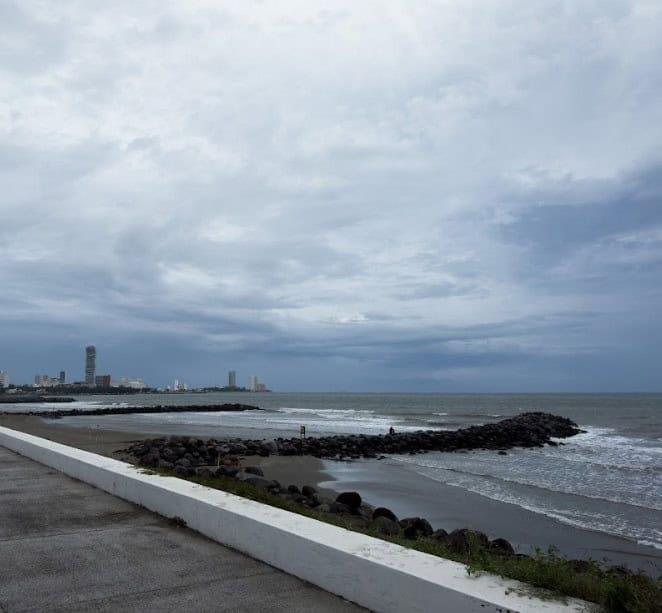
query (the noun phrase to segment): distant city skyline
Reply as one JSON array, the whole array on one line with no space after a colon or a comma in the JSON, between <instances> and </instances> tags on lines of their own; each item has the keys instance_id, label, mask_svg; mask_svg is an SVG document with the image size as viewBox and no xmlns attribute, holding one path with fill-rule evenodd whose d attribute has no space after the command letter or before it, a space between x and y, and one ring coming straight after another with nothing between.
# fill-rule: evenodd
<instances>
[{"instance_id":1,"label":"distant city skyline","mask_svg":"<svg viewBox=\"0 0 662 613\"><path fill-rule=\"evenodd\" d=\"M96 375L96 367L97 349L96 345L87 345L84 349L84 366L83 377L68 383L74 385L84 385L90 387L106 388L117 387L128 387L139 389L146 387L159 388L172 391L187 391L190 387L194 388L211 387L223 387L241 389L260 392L268 391L265 383L259 380L258 375L249 375L246 389L236 385L237 371L233 369L227 371L227 384L221 381L210 381L193 386L176 377L171 383L161 384L146 384L142 378L126 377L115 378L112 374ZM13 381L13 385L32 385L38 387L52 387L67 384L65 370L60 370L58 376L51 376L47 374L36 374L31 381ZM0 386L8 387L10 383L10 377L8 371L0 371Z\"/></svg>"}]
</instances>

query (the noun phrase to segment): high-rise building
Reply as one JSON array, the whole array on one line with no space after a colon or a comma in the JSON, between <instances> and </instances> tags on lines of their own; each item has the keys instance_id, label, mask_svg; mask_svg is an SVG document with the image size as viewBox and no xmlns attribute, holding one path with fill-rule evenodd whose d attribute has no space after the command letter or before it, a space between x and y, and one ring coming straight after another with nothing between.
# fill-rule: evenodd
<instances>
[{"instance_id":1,"label":"high-rise building","mask_svg":"<svg viewBox=\"0 0 662 613\"><path fill-rule=\"evenodd\" d=\"M231 388L236 388L236 371L234 370L230 370L228 374L228 386Z\"/></svg>"},{"instance_id":2,"label":"high-rise building","mask_svg":"<svg viewBox=\"0 0 662 613\"><path fill-rule=\"evenodd\" d=\"M258 382L258 377L255 375L251 375L249 378L249 390L251 391L255 391L257 390Z\"/></svg>"},{"instance_id":3,"label":"high-rise building","mask_svg":"<svg viewBox=\"0 0 662 613\"><path fill-rule=\"evenodd\" d=\"M85 377L85 383L90 386L94 386L95 382L96 354L96 350L95 346L91 345L86 347Z\"/></svg>"},{"instance_id":4,"label":"high-rise building","mask_svg":"<svg viewBox=\"0 0 662 613\"><path fill-rule=\"evenodd\" d=\"M9 376L7 371L0 371L0 388L5 388L9 387Z\"/></svg>"},{"instance_id":5,"label":"high-rise building","mask_svg":"<svg viewBox=\"0 0 662 613\"><path fill-rule=\"evenodd\" d=\"M60 371L59 376L59 383L60 385L64 385L66 382L66 375L65 371Z\"/></svg>"}]
</instances>

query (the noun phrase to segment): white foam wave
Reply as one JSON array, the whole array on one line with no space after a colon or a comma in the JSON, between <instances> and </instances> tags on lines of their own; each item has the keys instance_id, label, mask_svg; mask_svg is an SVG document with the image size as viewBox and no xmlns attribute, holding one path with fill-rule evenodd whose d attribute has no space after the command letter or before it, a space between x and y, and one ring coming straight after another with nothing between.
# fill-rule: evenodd
<instances>
[{"instance_id":1,"label":"white foam wave","mask_svg":"<svg viewBox=\"0 0 662 613\"><path fill-rule=\"evenodd\" d=\"M653 517L645 518L651 511L647 509L639 509L637 520L631 517L632 513L618 512L607 507L600 511L600 501L596 500L587 508L582 509L571 505L565 507L559 506L560 499L555 500L548 495L533 496L515 490L507 483L484 478L480 475L449 471L444 474L437 470L430 470L437 467L426 467L418 463L414 464L411 458L404 456L393 459L408 464L418 472L428 478L470 491L490 499L518 506L529 511L547 516L568 525L583 529L608 533L637 542L643 542L662 550L662 533L655 526Z\"/></svg>"}]
</instances>

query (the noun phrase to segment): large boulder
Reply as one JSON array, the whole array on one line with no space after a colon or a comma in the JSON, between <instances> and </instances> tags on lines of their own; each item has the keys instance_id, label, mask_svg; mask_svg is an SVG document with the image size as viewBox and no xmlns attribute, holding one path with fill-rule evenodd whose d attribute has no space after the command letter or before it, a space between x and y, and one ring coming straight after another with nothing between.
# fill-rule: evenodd
<instances>
[{"instance_id":1,"label":"large boulder","mask_svg":"<svg viewBox=\"0 0 662 613\"><path fill-rule=\"evenodd\" d=\"M393 536L399 535L402 531L401 527L397 522L392 520L385 516L378 516L370 525L380 534L384 535Z\"/></svg>"},{"instance_id":2,"label":"large boulder","mask_svg":"<svg viewBox=\"0 0 662 613\"><path fill-rule=\"evenodd\" d=\"M189 468L192 466L191 461L187 458L183 457L178 459L175 464L176 466L180 466L185 468Z\"/></svg>"},{"instance_id":3,"label":"large boulder","mask_svg":"<svg viewBox=\"0 0 662 613\"><path fill-rule=\"evenodd\" d=\"M433 530L429 522L423 518L417 517L413 517L411 518L407 518L400 520L399 524L404 532L404 536L409 539L415 539L419 537L426 537L433 534Z\"/></svg>"},{"instance_id":4,"label":"large boulder","mask_svg":"<svg viewBox=\"0 0 662 613\"><path fill-rule=\"evenodd\" d=\"M455 530L450 533L448 539L448 544L451 550L457 553L466 553L489 547L489 539L484 533L477 531L464 528Z\"/></svg>"},{"instance_id":5,"label":"large boulder","mask_svg":"<svg viewBox=\"0 0 662 613\"><path fill-rule=\"evenodd\" d=\"M222 466L216 471L216 476L230 478L234 478L238 476L239 470L237 467L227 466Z\"/></svg>"},{"instance_id":6,"label":"large boulder","mask_svg":"<svg viewBox=\"0 0 662 613\"><path fill-rule=\"evenodd\" d=\"M269 490L278 488L278 484L276 482L257 476L251 476L243 479L243 483L247 483L261 489Z\"/></svg>"},{"instance_id":7,"label":"large boulder","mask_svg":"<svg viewBox=\"0 0 662 613\"><path fill-rule=\"evenodd\" d=\"M249 474L255 475L263 477L264 473L261 468L260 468L256 466L248 466L244 468L244 473Z\"/></svg>"},{"instance_id":8,"label":"large boulder","mask_svg":"<svg viewBox=\"0 0 662 613\"><path fill-rule=\"evenodd\" d=\"M316 489L313 487L308 485L304 485L301 490L301 491L304 496L311 497L315 494L316 494Z\"/></svg>"},{"instance_id":9,"label":"large boulder","mask_svg":"<svg viewBox=\"0 0 662 613\"><path fill-rule=\"evenodd\" d=\"M384 517L396 523L398 520L396 516L390 509L382 507L378 507L373 511L372 515L372 519L375 520L380 517Z\"/></svg>"},{"instance_id":10,"label":"large boulder","mask_svg":"<svg viewBox=\"0 0 662 613\"><path fill-rule=\"evenodd\" d=\"M492 552L502 556L512 556L516 553L510 542L505 539L501 538L493 539L489 544L489 548Z\"/></svg>"},{"instance_id":11,"label":"large boulder","mask_svg":"<svg viewBox=\"0 0 662 613\"><path fill-rule=\"evenodd\" d=\"M443 529L438 529L432 534L432 538L437 541L443 543L447 544L448 543L449 535L447 531Z\"/></svg>"},{"instance_id":12,"label":"large boulder","mask_svg":"<svg viewBox=\"0 0 662 613\"><path fill-rule=\"evenodd\" d=\"M333 502L329 507L329 512L335 514L340 514L351 513L352 509L346 505L342 503L338 502Z\"/></svg>"},{"instance_id":13,"label":"large boulder","mask_svg":"<svg viewBox=\"0 0 662 613\"><path fill-rule=\"evenodd\" d=\"M336 502L347 506L350 510L355 511L359 509L362 503L361 495L356 492L343 492L336 497Z\"/></svg>"},{"instance_id":14,"label":"large boulder","mask_svg":"<svg viewBox=\"0 0 662 613\"><path fill-rule=\"evenodd\" d=\"M278 448L274 440L270 441L267 441L263 442L261 446L263 450L265 450L267 454L267 455L272 454L277 454L278 452Z\"/></svg>"}]
</instances>

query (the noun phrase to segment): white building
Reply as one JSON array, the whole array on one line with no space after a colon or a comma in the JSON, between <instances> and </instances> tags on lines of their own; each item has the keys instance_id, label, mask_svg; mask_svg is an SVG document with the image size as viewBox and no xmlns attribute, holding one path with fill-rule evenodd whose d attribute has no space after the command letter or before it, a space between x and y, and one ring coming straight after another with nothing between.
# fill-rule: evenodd
<instances>
[{"instance_id":1,"label":"white building","mask_svg":"<svg viewBox=\"0 0 662 613\"><path fill-rule=\"evenodd\" d=\"M182 382L177 379L175 379L173 385L172 390L176 392L182 391L186 391L188 390L188 386L186 383Z\"/></svg>"},{"instance_id":2,"label":"white building","mask_svg":"<svg viewBox=\"0 0 662 613\"><path fill-rule=\"evenodd\" d=\"M257 391L258 385L258 377L255 375L251 375L249 378L248 389L251 391Z\"/></svg>"},{"instance_id":3,"label":"white building","mask_svg":"<svg viewBox=\"0 0 662 613\"><path fill-rule=\"evenodd\" d=\"M129 388L134 389L142 389L146 387L146 386L142 378L127 378L125 377L120 379L120 386Z\"/></svg>"},{"instance_id":4,"label":"white building","mask_svg":"<svg viewBox=\"0 0 662 613\"><path fill-rule=\"evenodd\" d=\"M7 371L0 371L0 388L7 388L9 385L9 376Z\"/></svg>"}]
</instances>

